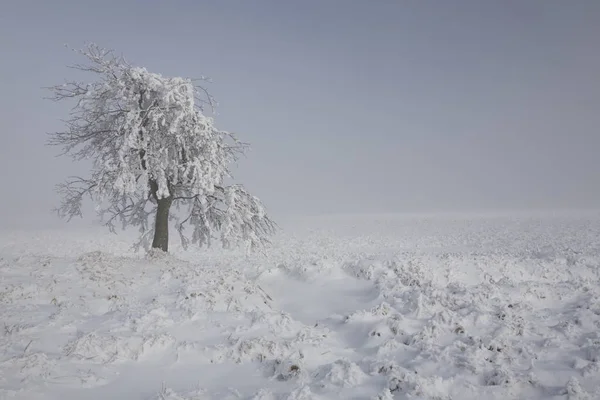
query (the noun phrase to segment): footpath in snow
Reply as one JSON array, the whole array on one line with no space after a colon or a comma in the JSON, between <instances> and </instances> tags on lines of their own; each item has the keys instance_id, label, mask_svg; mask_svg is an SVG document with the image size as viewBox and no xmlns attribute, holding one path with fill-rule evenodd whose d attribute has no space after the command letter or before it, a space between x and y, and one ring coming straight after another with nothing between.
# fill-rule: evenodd
<instances>
[{"instance_id":1,"label":"footpath in snow","mask_svg":"<svg viewBox=\"0 0 600 400\"><path fill-rule=\"evenodd\" d=\"M383 216L312 219L285 231L275 241L268 257L250 256L213 249L159 256L141 256L127 251L126 240L92 233L4 232L0 241L0 399L243 399L268 400L301 399L600 399L600 217L395 218Z\"/></svg>"}]
</instances>

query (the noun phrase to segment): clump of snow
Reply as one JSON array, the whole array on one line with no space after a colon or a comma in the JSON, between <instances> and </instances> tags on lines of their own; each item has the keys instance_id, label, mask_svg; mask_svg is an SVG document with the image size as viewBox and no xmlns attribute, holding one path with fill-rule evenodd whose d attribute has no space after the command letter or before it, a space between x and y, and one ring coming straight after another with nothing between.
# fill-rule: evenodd
<instances>
[{"instance_id":1,"label":"clump of snow","mask_svg":"<svg viewBox=\"0 0 600 400\"><path fill-rule=\"evenodd\" d=\"M340 359L332 363L326 364L316 372L316 379L325 387L330 386L353 387L360 384L366 380L367 376L357 364L344 359Z\"/></svg>"}]
</instances>

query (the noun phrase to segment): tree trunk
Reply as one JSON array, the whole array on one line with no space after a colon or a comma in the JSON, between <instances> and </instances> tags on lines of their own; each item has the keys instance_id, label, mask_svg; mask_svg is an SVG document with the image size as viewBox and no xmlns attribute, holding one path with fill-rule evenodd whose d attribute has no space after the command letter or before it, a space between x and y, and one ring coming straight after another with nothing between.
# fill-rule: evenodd
<instances>
[{"instance_id":1,"label":"tree trunk","mask_svg":"<svg viewBox=\"0 0 600 400\"><path fill-rule=\"evenodd\" d=\"M158 202L158 206L155 219L155 228L153 241L152 248L156 248L160 249L165 252L168 252L169 232L168 233L169 227L168 225L170 208L172 201L172 196L167 198L159 199Z\"/></svg>"}]
</instances>

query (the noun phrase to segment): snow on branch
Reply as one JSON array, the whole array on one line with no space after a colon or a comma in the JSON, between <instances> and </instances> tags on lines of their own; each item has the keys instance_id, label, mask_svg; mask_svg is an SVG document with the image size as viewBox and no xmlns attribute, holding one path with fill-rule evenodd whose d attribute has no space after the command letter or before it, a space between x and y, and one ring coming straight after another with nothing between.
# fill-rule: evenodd
<instances>
[{"instance_id":1,"label":"snow on branch","mask_svg":"<svg viewBox=\"0 0 600 400\"><path fill-rule=\"evenodd\" d=\"M276 229L276 225L267 215L264 207L258 198L250 194L240 184L224 187L217 187L214 193L206 198L194 197L192 202L188 204L188 216L177 224L184 246L190 243L184 235L185 226L190 225L194 228L191 243L201 245L210 245L215 233L219 233L219 237L224 247L229 247L243 242L249 250L260 248L269 243L268 236Z\"/></svg>"},{"instance_id":2,"label":"snow on branch","mask_svg":"<svg viewBox=\"0 0 600 400\"><path fill-rule=\"evenodd\" d=\"M214 106L214 100L205 88L197 85L198 80L175 77L166 77L132 65L111 51L92 44L78 53L87 58L88 64L79 64L72 67L94 75L96 80L89 82L70 81L50 88L53 101L71 101L73 105L63 131L50 134L49 144L61 148L63 153L77 160L92 160L92 173L90 178L74 178L58 186L64 200L58 212L65 217L81 216L81 205L84 198L89 197L96 202L98 212L112 231L117 220L125 227L131 225L140 227L142 237L153 229L148 219L159 205L175 203L188 208L188 216L179 226L184 244L189 242L183 234L183 226L193 225L192 243L209 244L211 238L218 230L225 246L242 241L254 248L268 243L266 237L274 232L275 226L265 213L259 199L249 194L239 185L224 188L223 181L231 176L229 166L248 148L231 133L217 129L213 119L204 114L204 105Z\"/></svg>"}]
</instances>

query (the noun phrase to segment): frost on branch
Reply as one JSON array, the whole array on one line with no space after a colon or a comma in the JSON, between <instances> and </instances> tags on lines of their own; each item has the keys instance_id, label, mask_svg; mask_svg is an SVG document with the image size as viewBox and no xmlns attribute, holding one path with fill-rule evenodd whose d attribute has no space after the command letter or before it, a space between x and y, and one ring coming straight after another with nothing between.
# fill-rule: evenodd
<instances>
[{"instance_id":1,"label":"frost on branch","mask_svg":"<svg viewBox=\"0 0 600 400\"><path fill-rule=\"evenodd\" d=\"M266 214L260 200L238 185L225 187L222 181L231 176L229 166L247 148L231 134L216 128L213 119L205 115L203 107L214 103L207 91L190 79L165 77L134 66L109 51L91 45L79 52L90 62L86 65L75 65L76 69L94 74L98 78L91 83L69 82L51 88L54 101L72 100L74 104L63 132L51 133L49 143L60 147L76 160L92 160L92 170L89 178L73 177L58 187L64 199L58 210L60 215L69 218L80 216L83 198L89 197L96 203L98 212L112 231L118 221L123 227L138 226L143 239L153 235L168 243L168 233L161 219L175 218L169 211L172 204L185 214L177 225L184 246L190 242L209 245L212 237L219 237L225 246L243 242L253 249L266 244L268 236L274 232L275 226ZM184 231L189 224L191 228L191 239L185 236ZM150 219L156 214L155 225Z\"/></svg>"},{"instance_id":2,"label":"frost on branch","mask_svg":"<svg viewBox=\"0 0 600 400\"><path fill-rule=\"evenodd\" d=\"M211 196L204 198L195 196L188 206L188 216L176 225L185 248L190 242L184 233L186 225L193 226L192 242L201 245L205 244L209 245L214 232L220 232L220 237L224 247L228 247L232 244L243 242L252 250L263 245L264 238L274 231L275 225L266 215L264 208L259 199L247 192L242 186L235 185L227 187L217 187Z\"/></svg>"}]
</instances>

